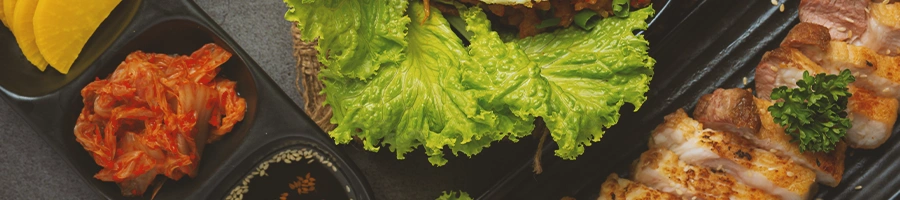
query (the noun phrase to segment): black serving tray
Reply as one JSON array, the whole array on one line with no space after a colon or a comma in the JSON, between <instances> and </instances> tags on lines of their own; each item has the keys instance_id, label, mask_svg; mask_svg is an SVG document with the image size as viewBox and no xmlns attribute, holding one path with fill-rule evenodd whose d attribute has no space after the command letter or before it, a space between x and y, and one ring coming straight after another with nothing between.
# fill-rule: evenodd
<instances>
[{"instance_id":1,"label":"black serving tray","mask_svg":"<svg viewBox=\"0 0 900 200\"><path fill-rule=\"evenodd\" d=\"M123 0L88 42L68 74L62 75L50 68L45 72L40 72L25 59L8 29L0 27L0 96L54 149L61 154L90 187L107 199L149 199L151 191L140 197L124 198L116 184L97 180L92 177L101 169L74 138L73 127L83 105L80 90L96 78L107 78L124 59L127 54L137 50L148 52L172 54L189 54L204 44L213 42L233 53L233 57L223 65L220 75L237 82L239 95L246 99L248 106L244 120L236 125L232 132L224 136L221 140L206 146L197 176L193 178L186 177L178 181L168 180L155 197L161 199L220 199L264 157L288 145L316 149L334 163L338 169L334 176L341 178L340 182L353 189L347 194L354 199L373 199L367 182L352 162L342 151L335 147L333 141L312 122L278 87L254 61L208 16L191 0Z\"/></svg>"},{"instance_id":2,"label":"black serving tray","mask_svg":"<svg viewBox=\"0 0 900 200\"><path fill-rule=\"evenodd\" d=\"M531 161L509 173L487 192L481 195L479 199L559 199L567 195L579 199L596 199L602 183L609 174L614 172L626 177L630 174L628 167L646 149L650 131L661 122L664 116L680 108L691 111L699 97L718 88L754 88L754 69L765 52L776 48L792 27L798 23L798 1L787 1L783 12L769 1L723 0L712 0L686 1L673 0L675 5L686 4L683 19L674 25L674 29L660 37L648 37L651 45L650 54L657 62L647 101L637 114L622 109L623 115L618 124L608 131L602 141L586 148L585 153L574 161L564 161L552 155L556 145L547 145L542 158L544 172L538 176L531 172ZM846 168L842 182L835 188L821 185L814 198L831 199L895 199L900 195L900 140L897 136L900 129L896 125L892 137L882 146L873 150L849 150L845 164Z\"/></svg>"}]
</instances>

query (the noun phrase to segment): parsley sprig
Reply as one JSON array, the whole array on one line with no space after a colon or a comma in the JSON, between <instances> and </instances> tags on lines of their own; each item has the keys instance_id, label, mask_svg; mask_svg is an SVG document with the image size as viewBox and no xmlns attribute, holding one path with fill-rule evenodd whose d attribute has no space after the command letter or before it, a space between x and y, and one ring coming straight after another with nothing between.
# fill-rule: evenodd
<instances>
[{"instance_id":1,"label":"parsley sprig","mask_svg":"<svg viewBox=\"0 0 900 200\"><path fill-rule=\"evenodd\" d=\"M783 99L767 109L772 113L775 122L785 127L785 132L793 137L792 142L799 142L800 151L827 152L834 150L836 143L846 135L848 129L852 126L846 112L848 100L852 95L849 91L848 87L855 79L849 70L843 70L837 75L821 73L811 77L808 72L804 72L803 79L797 82L798 88L789 89L786 85L774 89L770 98L774 100Z\"/></svg>"}]
</instances>

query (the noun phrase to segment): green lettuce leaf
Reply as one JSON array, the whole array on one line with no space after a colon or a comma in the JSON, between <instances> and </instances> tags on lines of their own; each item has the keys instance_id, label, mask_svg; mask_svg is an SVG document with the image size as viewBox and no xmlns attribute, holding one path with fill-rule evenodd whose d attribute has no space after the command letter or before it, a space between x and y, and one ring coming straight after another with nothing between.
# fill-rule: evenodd
<instances>
[{"instance_id":1,"label":"green lettuce leaf","mask_svg":"<svg viewBox=\"0 0 900 200\"><path fill-rule=\"evenodd\" d=\"M353 79L325 79L325 92L328 96L326 101L333 109L332 122L340 125L329 134L339 143L348 143L353 135L363 139L366 150L377 151L383 143L397 154L397 159L404 159L404 155L418 146L424 146L430 162L435 165L442 165L446 163L442 150L448 146L453 153L462 152L470 156L479 152L492 142L503 139L508 134L501 130L526 129L531 128L508 120L501 124L496 114L478 104L473 92L469 92L463 81L463 69L475 63L467 53L461 41L452 31L448 23L439 12L433 12L428 20L421 24L424 11L423 6L419 1L410 5L408 15L414 23L408 23L408 32L406 39L409 44L405 53L405 60L399 63L382 66L378 74L370 80L364 81ZM468 73L466 77L485 76L485 74Z\"/></svg>"},{"instance_id":2,"label":"green lettuce leaf","mask_svg":"<svg viewBox=\"0 0 900 200\"><path fill-rule=\"evenodd\" d=\"M648 42L641 36L634 35L633 31L647 29L646 19L655 12L649 7L631 13L628 18L610 17L599 22L589 32L581 29L570 28L513 41L521 47L531 61L541 66L540 75L549 81L550 99L546 104L549 108L549 113L542 116L559 148L554 154L565 159L574 159L584 151L584 147L600 140L605 129L617 123L619 116L618 110L625 103L631 103L638 109L646 99L644 95L649 89L649 82L653 74L652 68L656 61L648 55Z\"/></svg>"},{"instance_id":3,"label":"green lettuce leaf","mask_svg":"<svg viewBox=\"0 0 900 200\"><path fill-rule=\"evenodd\" d=\"M403 58L407 43L405 39L406 27L410 20L405 16L408 0L361 1L329 0L284 0L289 8L285 15L286 20L298 22L298 27L301 31L301 40L309 42L318 38L317 50L321 52L318 56L318 60L328 67L321 72L326 78L345 77L365 79L375 74L381 66L399 63Z\"/></svg>"}]
</instances>

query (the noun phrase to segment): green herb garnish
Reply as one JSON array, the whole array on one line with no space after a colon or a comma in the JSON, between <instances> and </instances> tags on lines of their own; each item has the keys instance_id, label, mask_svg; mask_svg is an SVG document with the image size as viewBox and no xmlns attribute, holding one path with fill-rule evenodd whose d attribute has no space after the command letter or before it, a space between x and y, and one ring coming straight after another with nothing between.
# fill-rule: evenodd
<instances>
[{"instance_id":1,"label":"green herb garnish","mask_svg":"<svg viewBox=\"0 0 900 200\"><path fill-rule=\"evenodd\" d=\"M814 77L809 75L809 72L804 72L803 79L797 82L798 88L789 89L786 85L774 89L770 98L774 100L783 99L767 109L772 113L775 122L785 127L785 132L793 137L792 142L798 142L801 152L811 151L816 152L831 152L839 140L846 135L848 129L852 126L846 112L848 100L852 95L847 88L855 79L848 70L844 70L837 75L818 74Z\"/></svg>"}]
</instances>

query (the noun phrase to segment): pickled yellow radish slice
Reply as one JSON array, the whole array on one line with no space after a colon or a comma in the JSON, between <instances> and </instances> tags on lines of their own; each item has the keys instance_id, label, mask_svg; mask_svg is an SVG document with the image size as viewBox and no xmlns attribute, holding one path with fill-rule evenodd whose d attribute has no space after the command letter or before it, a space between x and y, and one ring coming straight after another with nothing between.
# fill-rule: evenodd
<instances>
[{"instance_id":1,"label":"pickled yellow radish slice","mask_svg":"<svg viewBox=\"0 0 900 200\"><path fill-rule=\"evenodd\" d=\"M35 37L33 29L33 15L38 2L38 0L18 0L14 13L15 20L13 26L17 28L13 32L13 33L20 48L27 59L40 70L43 71L47 68L48 63L41 54L35 41Z\"/></svg>"},{"instance_id":2,"label":"pickled yellow radish slice","mask_svg":"<svg viewBox=\"0 0 900 200\"><path fill-rule=\"evenodd\" d=\"M90 37L111 12L121 1L119 0L86 0L78 1L77 5L73 5L73 1L69 0L40 0L37 5L33 18L35 41L40 52L49 63L53 67L63 74L67 73Z\"/></svg>"}]
</instances>

